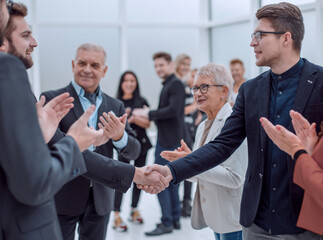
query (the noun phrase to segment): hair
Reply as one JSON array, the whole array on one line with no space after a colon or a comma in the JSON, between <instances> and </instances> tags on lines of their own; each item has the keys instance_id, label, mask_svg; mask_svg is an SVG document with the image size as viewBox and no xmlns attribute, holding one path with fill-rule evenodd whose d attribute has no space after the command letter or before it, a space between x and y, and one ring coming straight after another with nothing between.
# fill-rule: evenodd
<instances>
[{"instance_id":1,"label":"hair","mask_svg":"<svg viewBox=\"0 0 323 240\"><path fill-rule=\"evenodd\" d=\"M244 66L244 64L240 59L236 58L237 59L233 59L230 61L230 65L241 64L243 68Z\"/></svg>"},{"instance_id":2,"label":"hair","mask_svg":"<svg viewBox=\"0 0 323 240\"><path fill-rule=\"evenodd\" d=\"M183 61L187 59L191 60L190 56L186 54L179 54L176 58L174 62L174 69L176 77L180 79L179 72L179 68Z\"/></svg>"},{"instance_id":3,"label":"hair","mask_svg":"<svg viewBox=\"0 0 323 240\"><path fill-rule=\"evenodd\" d=\"M225 66L213 63L209 63L208 65L202 66L196 74L194 79L201 78L211 78L214 83L227 86L228 90L228 93L226 99L228 102L230 99L231 94L233 87L233 79L231 74L227 68Z\"/></svg>"},{"instance_id":4,"label":"hair","mask_svg":"<svg viewBox=\"0 0 323 240\"><path fill-rule=\"evenodd\" d=\"M302 14L300 10L297 6L290 3L282 2L283 3L273 4L267 5L259 9L256 14L257 19L259 20L263 18L267 18L271 22L272 26L276 31L283 32L290 32L294 41L293 46L294 50L300 52L301 50L302 41L304 37L304 25L303 18Z\"/></svg>"},{"instance_id":5,"label":"hair","mask_svg":"<svg viewBox=\"0 0 323 240\"><path fill-rule=\"evenodd\" d=\"M140 96L140 91L138 79L136 75L133 71L127 70L129 71L125 71L120 77L119 84L117 92L116 98L121 100L124 94L122 88L122 84L125 80L125 76L128 74L129 74L133 75L136 81L136 88L133 93L133 97L135 98L139 98Z\"/></svg>"},{"instance_id":6,"label":"hair","mask_svg":"<svg viewBox=\"0 0 323 240\"><path fill-rule=\"evenodd\" d=\"M20 3L14 2L12 5L11 11L5 34L5 38L10 42L12 42L11 35L14 30L15 32L16 27L17 27L13 22L13 17L18 16L22 17L26 17L28 13L28 10L26 6L22 3Z\"/></svg>"},{"instance_id":7,"label":"hair","mask_svg":"<svg viewBox=\"0 0 323 240\"><path fill-rule=\"evenodd\" d=\"M165 52L158 52L153 55L153 60L157 59L158 58L164 58L169 64L172 60L172 58L170 54Z\"/></svg>"},{"instance_id":8,"label":"hair","mask_svg":"<svg viewBox=\"0 0 323 240\"><path fill-rule=\"evenodd\" d=\"M104 63L106 63L106 52L103 47L97 44L91 43L85 43L81 45L77 48L77 49L75 57L76 60L78 57L78 55L79 51L83 50L88 51L94 51L103 53L104 59Z\"/></svg>"}]
</instances>

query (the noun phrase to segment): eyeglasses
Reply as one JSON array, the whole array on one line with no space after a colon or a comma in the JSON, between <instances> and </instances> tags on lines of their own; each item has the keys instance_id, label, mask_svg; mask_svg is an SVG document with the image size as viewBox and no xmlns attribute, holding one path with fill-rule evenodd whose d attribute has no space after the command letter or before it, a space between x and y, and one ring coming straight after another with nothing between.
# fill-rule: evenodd
<instances>
[{"instance_id":1,"label":"eyeglasses","mask_svg":"<svg viewBox=\"0 0 323 240\"><path fill-rule=\"evenodd\" d=\"M202 84L202 85L198 87L199 86L196 86L192 87L191 91L194 96L196 94L199 89L202 94L206 94L208 92L208 88L212 86L219 87L223 87L223 85L213 84Z\"/></svg>"},{"instance_id":2,"label":"eyeglasses","mask_svg":"<svg viewBox=\"0 0 323 240\"><path fill-rule=\"evenodd\" d=\"M259 31L255 32L251 34L251 38L254 38L255 36L256 41L259 42L261 41L263 34L284 34L287 32L274 32L270 31L272 32L268 31ZM294 39L295 41L295 39L292 35L292 39Z\"/></svg>"},{"instance_id":3,"label":"eyeglasses","mask_svg":"<svg viewBox=\"0 0 323 240\"><path fill-rule=\"evenodd\" d=\"M7 8L10 15L12 12L12 7L14 3L14 2L10 0L7 0L6 3Z\"/></svg>"}]
</instances>

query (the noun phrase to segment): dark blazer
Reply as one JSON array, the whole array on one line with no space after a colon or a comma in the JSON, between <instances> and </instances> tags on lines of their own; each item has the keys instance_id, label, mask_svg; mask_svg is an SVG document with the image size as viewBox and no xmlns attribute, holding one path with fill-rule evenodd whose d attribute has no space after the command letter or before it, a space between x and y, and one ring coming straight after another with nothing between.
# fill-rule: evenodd
<instances>
[{"instance_id":1,"label":"dark blazer","mask_svg":"<svg viewBox=\"0 0 323 240\"><path fill-rule=\"evenodd\" d=\"M16 58L10 55L0 53L0 240L58 240L62 238L57 218L53 197L66 182L78 176L86 171L82 155L74 139L68 136L55 144L50 151L44 141L38 121L35 105L35 99L32 92L24 65Z\"/></svg>"},{"instance_id":2,"label":"dark blazer","mask_svg":"<svg viewBox=\"0 0 323 240\"><path fill-rule=\"evenodd\" d=\"M161 91L159 101L159 105L157 110L151 110L149 113L149 119L155 121L156 125L158 129L158 134L157 139L160 144L165 147L170 147L175 145L180 144L180 140L184 138L184 118L185 96L185 91L183 83L172 73L163 83L163 87Z\"/></svg>"},{"instance_id":3,"label":"dark blazer","mask_svg":"<svg viewBox=\"0 0 323 240\"><path fill-rule=\"evenodd\" d=\"M240 222L243 226L248 227L253 223L257 212L261 194L265 160L267 155L267 146L268 138L259 121L260 117L264 117L268 118L270 97L270 72L268 71L255 78L244 83L240 88L238 96L231 115L227 120L220 135L208 144L200 148L185 158L169 163L174 170L177 182L181 181L211 168L219 164L224 161L239 147L243 140L247 137L249 159L241 205ZM323 68L319 66L315 65L304 59L305 63L301 74L295 97L294 103L292 108L300 113L310 122L316 122L318 127L323 117ZM302 202L303 194L303 190L293 182L294 161L289 157L287 157L289 182L290 184L290 198L295 219L297 219ZM288 130L292 130L291 122Z\"/></svg>"},{"instance_id":4,"label":"dark blazer","mask_svg":"<svg viewBox=\"0 0 323 240\"><path fill-rule=\"evenodd\" d=\"M57 209L57 213L60 214L72 216L77 216L84 212L87 203L90 190L90 180L84 176L80 176L67 184L61 189L55 197L55 201ZM66 133L71 125L81 116L84 111L74 88L71 83L68 86L54 91L50 91L43 93L47 101L64 92L69 92L74 99L74 107L62 120L59 125L60 130ZM104 215L109 213L113 209L114 195L114 190L94 181L93 183L93 193L96 211L98 215ZM118 117L125 113L122 102L107 95L102 93L103 100L98 110L98 117L102 115L103 112L108 112L112 110ZM134 136L135 135L127 123L126 130L129 136L127 146L119 152L125 157L129 159L133 159L137 158L140 152L140 145ZM112 158L113 156L113 148L112 139L105 144L96 148L95 152L107 157ZM123 176L119 174L117 175L111 172L112 173L107 173L115 176L112 180L118 182L123 181Z\"/></svg>"},{"instance_id":5,"label":"dark blazer","mask_svg":"<svg viewBox=\"0 0 323 240\"><path fill-rule=\"evenodd\" d=\"M297 224L297 226L307 229L318 234L323 235L322 221L323 221L323 165L323 140L322 138L314 150L312 156L308 154L301 154L296 161L294 173L294 182L305 190L304 195L303 201L300 213Z\"/></svg>"}]
</instances>

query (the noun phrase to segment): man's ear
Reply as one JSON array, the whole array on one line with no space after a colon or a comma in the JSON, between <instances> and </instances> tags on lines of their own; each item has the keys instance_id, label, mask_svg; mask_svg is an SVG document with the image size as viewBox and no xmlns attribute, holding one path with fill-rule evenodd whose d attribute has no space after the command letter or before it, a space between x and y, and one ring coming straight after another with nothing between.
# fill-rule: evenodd
<instances>
[{"instance_id":1,"label":"man's ear","mask_svg":"<svg viewBox=\"0 0 323 240\"><path fill-rule=\"evenodd\" d=\"M3 43L0 47L0 51L3 52L7 53L9 49L9 43L7 39L5 38Z\"/></svg>"}]
</instances>

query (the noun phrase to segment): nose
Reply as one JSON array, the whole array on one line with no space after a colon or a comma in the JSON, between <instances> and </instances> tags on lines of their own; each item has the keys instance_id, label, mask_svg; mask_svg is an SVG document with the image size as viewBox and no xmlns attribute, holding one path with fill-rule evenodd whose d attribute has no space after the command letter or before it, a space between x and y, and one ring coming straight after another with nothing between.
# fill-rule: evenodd
<instances>
[{"instance_id":1,"label":"nose","mask_svg":"<svg viewBox=\"0 0 323 240\"><path fill-rule=\"evenodd\" d=\"M257 45L258 45L258 41L257 41L255 36L254 35L251 39L250 46L253 47Z\"/></svg>"},{"instance_id":2,"label":"nose","mask_svg":"<svg viewBox=\"0 0 323 240\"><path fill-rule=\"evenodd\" d=\"M35 41L34 37L30 37L32 38L31 45L30 43L31 47L33 47L34 48L38 46L38 44L36 40Z\"/></svg>"},{"instance_id":3,"label":"nose","mask_svg":"<svg viewBox=\"0 0 323 240\"><path fill-rule=\"evenodd\" d=\"M87 73L90 73L91 71L90 65L88 64L85 66L83 71Z\"/></svg>"}]
</instances>

